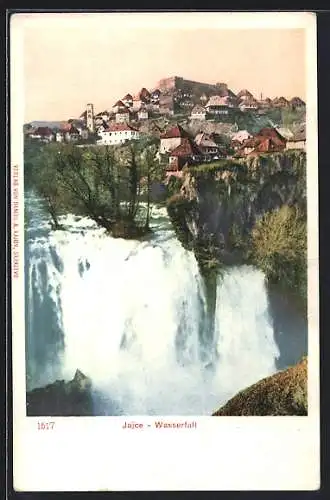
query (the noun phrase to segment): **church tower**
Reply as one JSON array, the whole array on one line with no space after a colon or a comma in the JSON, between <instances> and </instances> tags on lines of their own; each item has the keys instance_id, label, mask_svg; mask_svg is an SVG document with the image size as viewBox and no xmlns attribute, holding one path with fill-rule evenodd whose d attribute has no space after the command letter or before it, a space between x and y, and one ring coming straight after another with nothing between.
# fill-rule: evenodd
<instances>
[{"instance_id":1,"label":"church tower","mask_svg":"<svg viewBox=\"0 0 330 500\"><path fill-rule=\"evenodd\" d=\"M90 132L94 132L94 113L93 104L89 103L88 105L87 103L87 112L86 123L87 127Z\"/></svg>"}]
</instances>

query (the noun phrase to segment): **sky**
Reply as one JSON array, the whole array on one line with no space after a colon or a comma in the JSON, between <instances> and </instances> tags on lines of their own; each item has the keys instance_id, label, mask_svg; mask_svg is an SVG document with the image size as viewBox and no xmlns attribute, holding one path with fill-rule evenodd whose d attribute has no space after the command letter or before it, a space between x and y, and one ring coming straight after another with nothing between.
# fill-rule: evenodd
<instances>
[{"instance_id":1,"label":"sky","mask_svg":"<svg viewBox=\"0 0 330 500\"><path fill-rule=\"evenodd\" d=\"M288 98L298 95L305 100L305 30L299 27L287 28L263 28L268 23L262 23L255 28L251 22L230 25L230 19L218 23L206 22L200 17L178 14L172 14L171 18L158 14L142 22L148 15L139 16L125 13L95 15L89 14L42 14L17 15L13 27L22 40L22 53L14 60L14 64L22 64L22 90L24 97L24 122L36 120L65 120L79 117L89 102L93 103L96 112L111 108L115 102L127 93L136 94L142 87L153 88L159 79L175 75L207 83L225 82L235 92L247 87L257 98L262 94L271 98L282 95Z\"/></svg>"}]
</instances>

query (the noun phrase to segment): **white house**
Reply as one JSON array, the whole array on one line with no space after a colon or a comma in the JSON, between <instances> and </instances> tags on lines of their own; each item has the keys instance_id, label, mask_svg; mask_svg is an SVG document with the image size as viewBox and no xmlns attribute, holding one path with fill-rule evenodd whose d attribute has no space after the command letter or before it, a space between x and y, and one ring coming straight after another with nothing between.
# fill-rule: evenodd
<instances>
[{"instance_id":1,"label":"white house","mask_svg":"<svg viewBox=\"0 0 330 500\"><path fill-rule=\"evenodd\" d=\"M137 116L138 114L138 120L147 120L149 116L148 111L145 107L141 107L138 111Z\"/></svg>"},{"instance_id":2,"label":"white house","mask_svg":"<svg viewBox=\"0 0 330 500\"><path fill-rule=\"evenodd\" d=\"M229 111L229 106L230 102L228 98L228 96L223 97L216 95L217 96L212 96L207 103L205 107L208 113L215 115L228 115Z\"/></svg>"},{"instance_id":3,"label":"white house","mask_svg":"<svg viewBox=\"0 0 330 500\"><path fill-rule=\"evenodd\" d=\"M61 131L57 131L56 134L56 138L55 136L56 142L63 142L64 140L64 133Z\"/></svg>"},{"instance_id":4,"label":"white house","mask_svg":"<svg viewBox=\"0 0 330 500\"><path fill-rule=\"evenodd\" d=\"M239 109L242 111L250 110L254 110L258 109L258 102L253 98L249 99L241 100L239 105Z\"/></svg>"},{"instance_id":5,"label":"white house","mask_svg":"<svg viewBox=\"0 0 330 500\"><path fill-rule=\"evenodd\" d=\"M247 130L240 130L238 131L232 135L232 141L236 141L242 143L246 140L252 137L252 133L251 135Z\"/></svg>"},{"instance_id":6,"label":"white house","mask_svg":"<svg viewBox=\"0 0 330 500\"><path fill-rule=\"evenodd\" d=\"M125 109L119 109L116 114L115 117L116 124L117 123L125 123L130 121L130 112L127 108Z\"/></svg>"},{"instance_id":7,"label":"white house","mask_svg":"<svg viewBox=\"0 0 330 500\"><path fill-rule=\"evenodd\" d=\"M306 131L302 130L298 132L292 137L290 138L286 141L286 149L298 149L305 150L306 148Z\"/></svg>"},{"instance_id":8,"label":"white house","mask_svg":"<svg viewBox=\"0 0 330 500\"><path fill-rule=\"evenodd\" d=\"M85 140L87 140L89 137L89 130L86 128L77 127L78 130L81 138Z\"/></svg>"},{"instance_id":9,"label":"white house","mask_svg":"<svg viewBox=\"0 0 330 500\"><path fill-rule=\"evenodd\" d=\"M202 132L201 132L196 135L195 139L195 143L198 147L201 152L204 156L205 157L214 157L220 154L220 148L215 142L209 134Z\"/></svg>"},{"instance_id":10,"label":"white house","mask_svg":"<svg viewBox=\"0 0 330 500\"><path fill-rule=\"evenodd\" d=\"M127 124L121 123L115 123L110 125L107 129L103 130L104 131L99 130L98 135L102 138L96 142L101 145L116 145L123 144L128 141L134 140L138 140L140 138L140 134L138 130Z\"/></svg>"},{"instance_id":11,"label":"white house","mask_svg":"<svg viewBox=\"0 0 330 500\"><path fill-rule=\"evenodd\" d=\"M81 138L86 138L85 133L86 127L81 127L80 125L80 131L76 126L72 125L74 124L69 122L64 124L60 130L56 133L56 141L59 142L75 142L79 140ZM83 129L84 131L83 136L82 133ZM87 139L89 134L88 135L88 130L87 133Z\"/></svg>"},{"instance_id":12,"label":"white house","mask_svg":"<svg viewBox=\"0 0 330 500\"><path fill-rule=\"evenodd\" d=\"M177 125L172 127L164 133L161 133L159 150L160 154L166 154L172 151L179 146L180 146L185 138L189 138L189 136L185 130L181 126L177 124Z\"/></svg>"},{"instance_id":13,"label":"white house","mask_svg":"<svg viewBox=\"0 0 330 500\"><path fill-rule=\"evenodd\" d=\"M206 111L204 107L200 105L195 105L197 106L194 106L191 112L190 118L193 120L205 120L206 116Z\"/></svg>"}]
</instances>

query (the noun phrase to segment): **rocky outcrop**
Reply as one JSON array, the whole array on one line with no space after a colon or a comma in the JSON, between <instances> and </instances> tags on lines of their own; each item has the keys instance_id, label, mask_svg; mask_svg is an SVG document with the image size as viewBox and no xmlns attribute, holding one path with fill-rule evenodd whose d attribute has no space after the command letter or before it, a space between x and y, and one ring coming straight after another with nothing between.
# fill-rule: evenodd
<instances>
[{"instance_id":1,"label":"rocky outcrop","mask_svg":"<svg viewBox=\"0 0 330 500\"><path fill-rule=\"evenodd\" d=\"M236 265L253 262L251 254L251 233L257 221L266 214L284 206L294 206L300 208L302 214L306 213L306 155L304 151L288 151L281 153L267 154L256 157L223 160L216 163L185 168L180 192L170 198L167 204L167 208L178 238L186 248L194 251L202 271L206 268L216 268L223 265Z\"/></svg>"},{"instance_id":2,"label":"rocky outcrop","mask_svg":"<svg viewBox=\"0 0 330 500\"><path fill-rule=\"evenodd\" d=\"M308 412L307 385L307 357L304 357L298 364L274 375L266 378L246 389L240 392L226 403L223 407L216 411L212 416L300 416L306 416Z\"/></svg>"},{"instance_id":3,"label":"rocky outcrop","mask_svg":"<svg viewBox=\"0 0 330 500\"><path fill-rule=\"evenodd\" d=\"M180 194L182 199L179 206L176 199L174 207L180 209L180 217L190 234L185 239L196 243L211 242L224 256L237 250L239 239L243 239L251 230L256 221L266 213L284 205L290 206L298 203L305 208L306 194L306 179L305 175L306 157L304 152L292 151L288 152L236 160L225 160L212 165L203 165L186 169ZM173 213L171 199L168 208L170 217L178 214L178 210Z\"/></svg>"},{"instance_id":4,"label":"rocky outcrop","mask_svg":"<svg viewBox=\"0 0 330 500\"><path fill-rule=\"evenodd\" d=\"M92 385L90 379L84 375L81 371L77 370L74 377L71 381L67 382L63 380L58 380L42 388L37 388L27 393L26 400L27 412L27 416L93 416L93 407L91 391Z\"/></svg>"}]
</instances>

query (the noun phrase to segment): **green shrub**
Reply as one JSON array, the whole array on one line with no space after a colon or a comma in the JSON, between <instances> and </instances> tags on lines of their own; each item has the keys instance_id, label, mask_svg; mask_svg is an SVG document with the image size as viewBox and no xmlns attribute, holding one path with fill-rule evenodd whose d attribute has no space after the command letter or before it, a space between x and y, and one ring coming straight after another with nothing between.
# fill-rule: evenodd
<instances>
[{"instance_id":1,"label":"green shrub","mask_svg":"<svg viewBox=\"0 0 330 500\"><path fill-rule=\"evenodd\" d=\"M295 206L291 207L284 205L280 209L269 212L261 219L256 223L251 233L251 247L250 252L252 259L266 274L269 280L274 283L279 283L291 289L303 298L306 298L307 288L307 227L306 220L301 210Z\"/></svg>"}]
</instances>

